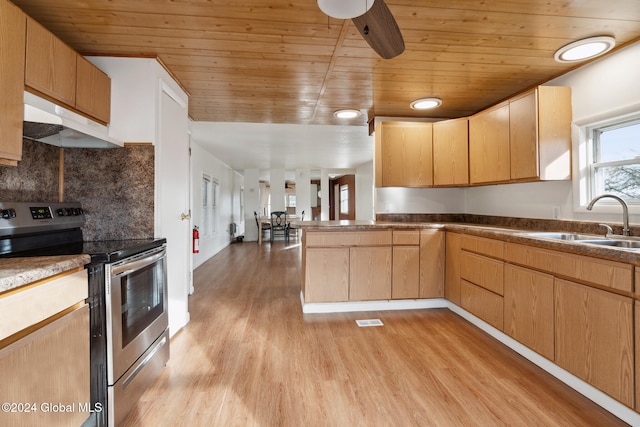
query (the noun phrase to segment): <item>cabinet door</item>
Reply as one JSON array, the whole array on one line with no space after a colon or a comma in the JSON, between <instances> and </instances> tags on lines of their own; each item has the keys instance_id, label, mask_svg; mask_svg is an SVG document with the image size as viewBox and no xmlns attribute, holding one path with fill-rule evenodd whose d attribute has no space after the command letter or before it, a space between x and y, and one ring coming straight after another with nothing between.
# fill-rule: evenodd
<instances>
[{"instance_id":1,"label":"cabinet door","mask_svg":"<svg viewBox=\"0 0 640 427\"><path fill-rule=\"evenodd\" d=\"M556 363L631 408L634 404L633 327L633 302L630 298L563 280L555 279L555 319Z\"/></svg>"},{"instance_id":2,"label":"cabinet door","mask_svg":"<svg viewBox=\"0 0 640 427\"><path fill-rule=\"evenodd\" d=\"M393 264L392 287L392 299L415 299L419 297L420 287L420 246L393 246Z\"/></svg>"},{"instance_id":3,"label":"cabinet door","mask_svg":"<svg viewBox=\"0 0 640 427\"><path fill-rule=\"evenodd\" d=\"M449 186L466 185L469 183L468 142L468 118L460 118L462 119L447 120L433 123L433 162L434 186L444 185Z\"/></svg>"},{"instance_id":4,"label":"cabinet door","mask_svg":"<svg viewBox=\"0 0 640 427\"><path fill-rule=\"evenodd\" d=\"M0 96L0 165L17 165L17 161L22 159L22 129L24 105L23 99L25 66L25 56L24 51L25 47L26 15L18 8L8 1L1 1L0 6L0 92L3 96Z\"/></svg>"},{"instance_id":5,"label":"cabinet door","mask_svg":"<svg viewBox=\"0 0 640 427\"><path fill-rule=\"evenodd\" d=\"M77 109L106 124L110 122L111 81L109 77L94 65L82 57L78 55L77 63L76 109Z\"/></svg>"},{"instance_id":6,"label":"cabinet door","mask_svg":"<svg viewBox=\"0 0 640 427\"><path fill-rule=\"evenodd\" d=\"M77 53L36 21L28 17L27 22L26 56L25 85L68 105L74 108L76 97L76 61Z\"/></svg>"},{"instance_id":7,"label":"cabinet door","mask_svg":"<svg viewBox=\"0 0 640 427\"><path fill-rule=\"evenodd\" d=\"M355 301L378 300L387 300L391 298L392 246L383 246L381 247L352 247L350 250L350 274L349 301Z\"/></svg>"},{"instance_id":8,"label":"cabinet door","mask_svg":"<svg viewBox=\"0 0 640 427\"><path fill-rule=\"evenodd\" d=\"M461 235L456 233L446 232L445 243L445 297L455 304L460 305L460 291L461 269Z\"/></svg>"},{"instance_id":9,"label":"cabinet door","mask_svg":"<svg viewBox=\"0 0 640 427\"><path fill-rule=\"evenodd\" d=\"M512 337L550 360L554 360L554 323L553 319L554 309L554 280L553 276L505 263L504 272L504 332Z\"/></svg>"},{"instance_id":10,"label":"cabinet door","mask_svg":"<svg viewBox=\"0 0 640 427\"><path fill-rule=\"evenodd\" d=\"M36 410L28 414L0 411L0 425L79 426L88 418L89 413L79 409L78 404L90 404L90 357L89 310L86 304L0 350L0 395L7 401L19 404L34 404ZM48 404L76 405L67 411L54 413L45 411Z\"/></svg>"},{"instance_id":11,"label":"cabinet door","mask_svg":"<svg viewBox=\"0 0 640 427\"><path fill-rule=\"evenodd\" d=\"M415 122L382 122L379 127L379 134L378 149L376 155L379 159L379 166L381 170L381 179L379 184L384 187L417 187L433 185L432 144L432 124Z\"/></svg>"},{"instance_id":12,"label":"cabinet door","mask_svg":"<svg viewBox=\"0 0 640 427\"><path fill-rule=\"evenodd\" d=\"M304 298L306 303L323 302L343 302L348 300L349 292L349 248L306 248L305 276L305 293Z\"/></svg>"},{"instance_id":13,"label":"cabinet door","mask_svg":"<svg viewBox=\"0 0 640 427\"><path fill-rule=\"evenodd\" d=\"M420 289L419 298L441 298L445 296L445 232L438 230L427 230L420 231Z\"/></svg>"},{"instance_id":14,"label":"cabinet door","mask_svg":"<svg viewBox=\"0 0 640 427\"><path fill-rule=\"evenodd\" d=\"M532 91L527 94L519 98L512 100L509 105L510 125L510 145L511 179L514 180L529 179L539 177L538 136L538 111L537 106L536 91Z\"/></svg>"},{"instance_id":15,"label":"cabinet door","mask_svg":"<svg viewBox=\"0 0 640 427\"><path fill-rule=\"evenodd\" d=\"M472 116L469 120L469 157L470 183L475 184L508 181L510 177L509 115L509 103L503 103L495 107Z\"/></svg>"}]
</instances>

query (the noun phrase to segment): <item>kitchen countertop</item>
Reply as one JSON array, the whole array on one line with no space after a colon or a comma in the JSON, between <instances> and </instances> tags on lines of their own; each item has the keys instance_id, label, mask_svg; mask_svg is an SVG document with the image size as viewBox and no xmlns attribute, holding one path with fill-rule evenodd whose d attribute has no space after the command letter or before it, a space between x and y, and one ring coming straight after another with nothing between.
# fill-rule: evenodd
<instances>
[{"instance_id":1,"label":"kitchen countertop","mask_svg":"<svg viewBox=\"0 0 640 427\"><path fill-rule=\"evenodd\" d=\"M71 270L88 264L91 260L89 255L84 254L82 255L70 255L31 257L0 258L0 293L6 291Z\"/></svg>"},{"instance_id":2,"label":"kitchen countertop","mask_svg":"<svg viewBox=\"0 0 640 427\"><path fill-rule=\"evenodd\" d=\"M543 231L538 229L531 229L513 228L480 224L437 222L398 222L376 221L353 221L343 220L341 221L312 221L298 222L297 226L303 230L312 231L339 231L377 229L384 228L443 229L447 231L458 232L496 239L514 243L519 243L581 255L591 256L616 261L624 262L640 266L640 250L634 250L584 244L571 241L530 236L524 233ZM558 231L566 233L568 231Z\"/></svg>"}]
</instances>

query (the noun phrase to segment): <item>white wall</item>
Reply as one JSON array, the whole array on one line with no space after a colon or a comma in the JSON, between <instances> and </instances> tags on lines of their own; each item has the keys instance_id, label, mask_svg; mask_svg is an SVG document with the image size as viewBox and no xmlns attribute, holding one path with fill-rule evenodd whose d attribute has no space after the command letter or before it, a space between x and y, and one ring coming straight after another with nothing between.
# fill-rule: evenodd
<instances>
[{"instance_id":1,"label":"white wall","mask_svg":"<svg viewBox=\"0 0 640 427\"><path fill-rule=\"evenodd\" d=\"M296 205L296 215L301 215L304 210L306 219L307 220L311 219L311 203L310 180L310 169L296 169L295 174L295 183Z\"/></svg>"},{"instance_id":2,"label":"white wall","mask_svg":"<svg viewBox=\"0 0 640 427\"><path fill-rule=\"evenodd\" d=\"M244 178L245 220L244 241L258 241L258 230L254 216L254 212L257 212L260 216L262 211L261 204L259 177L259 169L246 169L244 172Z\"/></svg>"},{"instance_id":3,"label":"white wall","mask_svg":"<svg viewBox=\"0 0 640 427\"><path fill-rule=\"evenodd\" d=\"M387 187L383 188L377 188L375 192L375 211L378 213L465 213L465 190L461 188L431 188L427 189L396 187Z\"/></svg>"},{"instance_id":4,"label":"white wall","mask_svg":"<svg viewBox=\"0 0 640 427\"><path fill-rule=\"evenodd\" d=\"M192 214L192 224L199 226L202 222L202 215L201 208L202 192L201 183L203 174L206 174L219 183L219 190L216 219L216 232L207 237L200 235L200 253L193 255L193 267L197 267L230 244L231 238L229 231L229 225L233 222L237 223L238 212L234 212L234 201L237 201L239 185L237 175L233 170L199 145L197 141L192 141L191 171L193 187Z\"/></svg>"},{"instance_id":5,"label":"white wall","mask_svg":"<svg viewBox=\"0 0 640 427\"><path fill-rule=\"evenodd\" d=\"M374 165L372 161L362 165L356 169L355 176L356 198L356 220L371 220L375 219L374 210Z\"/></svg>"}]
</instances>

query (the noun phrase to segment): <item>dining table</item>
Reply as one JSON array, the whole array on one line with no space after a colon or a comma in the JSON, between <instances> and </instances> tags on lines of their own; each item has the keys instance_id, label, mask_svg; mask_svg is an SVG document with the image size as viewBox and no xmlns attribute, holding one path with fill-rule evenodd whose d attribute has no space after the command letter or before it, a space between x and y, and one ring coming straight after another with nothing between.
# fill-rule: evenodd
<instances>
[{"instance_id":1,"label":"dining table","mask_svg":"<svg viewBox=\"0 0 640 427\"><path fill-rule=\"evenodd\" d=\"M263 237L262 229L264 224L271 225L271 216L260 216L258 222L258 243L262 245ZM301 216L294 214L287 214L286 217L287 224L289 224L295 220L300 220Z\"/></svg>"}]
</instances>

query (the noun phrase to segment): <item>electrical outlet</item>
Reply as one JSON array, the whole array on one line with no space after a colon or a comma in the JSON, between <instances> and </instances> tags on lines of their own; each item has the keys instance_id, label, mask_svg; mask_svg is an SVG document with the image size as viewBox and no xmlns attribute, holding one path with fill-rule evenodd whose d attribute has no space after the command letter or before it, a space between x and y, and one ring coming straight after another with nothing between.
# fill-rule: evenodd
<instances>
[{"instance_id":1,"label":"electrical outlet","mask_svg":"<svg viewBox=\"0 0 640 427\"><path fill-rule=\"evenodd\" d=\"M552 218L554 219L558 219L560 216L560 206L554 206L553 209L552 214Z\"/></svg>"}]
</instances>

